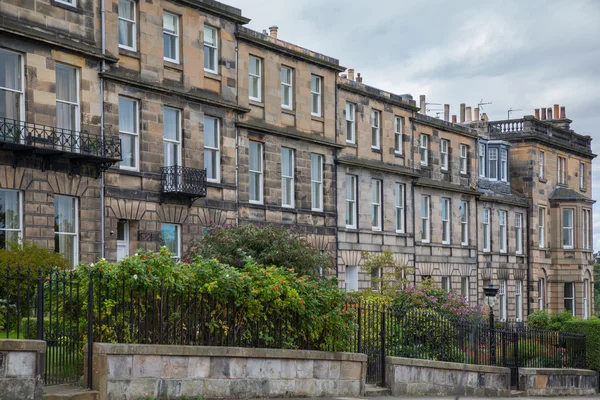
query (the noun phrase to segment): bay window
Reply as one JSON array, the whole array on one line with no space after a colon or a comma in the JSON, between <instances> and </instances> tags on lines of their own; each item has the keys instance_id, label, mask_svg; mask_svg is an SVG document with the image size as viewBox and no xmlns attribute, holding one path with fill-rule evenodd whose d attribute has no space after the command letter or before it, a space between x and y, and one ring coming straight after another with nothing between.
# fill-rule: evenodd
<instances>
[{"instance_id":1,"label":"bay window","mask_svg":"<svg viewBox=\"0 0 600 400\"><path fill-rule=\"evenodd\" d=\"M489 173L489 178L495 180L499 179L498 178L498 149L494 148L490 148L489 151L489 165L488 169Z\"/></svg>"}]
</instances>

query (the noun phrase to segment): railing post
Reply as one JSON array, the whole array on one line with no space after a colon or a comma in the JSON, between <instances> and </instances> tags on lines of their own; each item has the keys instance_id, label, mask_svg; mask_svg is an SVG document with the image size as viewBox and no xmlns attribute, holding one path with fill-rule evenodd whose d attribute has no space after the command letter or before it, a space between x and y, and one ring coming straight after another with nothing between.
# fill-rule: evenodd
<instances>
[{"instance_id":1,"label":"railing post","mask_svg":"<svg viewBox=\"0 0 600 400\"><path fill-rule=\"evenodd\" d=\"M93 292L94 288L93 279L93 275L90 271L88 289L88 330L87 335L88 345L88 349L87 382L88 389L92 389L92 382L93 348L93 311L94 297Z\"/></svg>"},{"instance_id":2,"label":"railing post","mask_svg":"<svg viewBox=\"0 0 600 400\"><path fill-rule=\"evenodd\" d=\"M492 309L490 307L490 315L489 324L490 334L489 332L490 340L490 364L493 366L497 365L496 364L496 347L495 334L494 317Z\"/></svg>"},{"instance_id":3,"label":"railing post","mask_svg":"<svg viewBox=\"0 0 600 400\"><path fill-rule=\"evenodd\" d=\"M386 376L385 370L386 364L385 360L386 354L386 336L385 334L386 330L386 326L385 322L386 318L386 314L385 305L381 305L382 308L381 313L381 368L382 386L386 385Z\"/></svg>"},{"instance_id":4,"label":"railing post","mask_svg":"<svg viewBox=\"0 0 600 400\"><path fill-rule=\"evenodd\" d=\"M39 341L44 339L43 331L44 329L44 280L41 267L38 270L38 275L37 298L36 310L37 324L37 333L36 337Z\"/></svg>"},{"instance_id":5,"label":"railing post","mask_svg":"<svg viewBox=\"0 0 600 400\"><path fill-rule=\"evenodd\" d=\"M357 342L357 353L361 353L362 348L361 343L361 313L362 315L361 308L361 301L359 298L358 303L358 323Z\"/></svg>"}]
</instances>

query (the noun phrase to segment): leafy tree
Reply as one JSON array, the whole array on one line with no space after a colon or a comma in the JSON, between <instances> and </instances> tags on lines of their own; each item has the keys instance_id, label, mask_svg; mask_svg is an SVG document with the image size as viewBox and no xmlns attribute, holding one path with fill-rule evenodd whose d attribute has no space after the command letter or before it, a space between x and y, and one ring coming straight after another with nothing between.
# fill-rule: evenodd
<instances>
[{"instance_id":1,"label":"leafy tree","mask_svg":"<svg viewBox=\"0 0 600 400\"><path fill-rule=\"evenodd\" d=\"M381 253L376 253L362 252L363 264L363 271L370 274L373 287L365 291L392 297L400 290L405 289L409 283L408 277L414 270L394 258L394 253L389 250L385 250ZM366 293L367 297L370 294Z\"/></svg>"}]
</instances>

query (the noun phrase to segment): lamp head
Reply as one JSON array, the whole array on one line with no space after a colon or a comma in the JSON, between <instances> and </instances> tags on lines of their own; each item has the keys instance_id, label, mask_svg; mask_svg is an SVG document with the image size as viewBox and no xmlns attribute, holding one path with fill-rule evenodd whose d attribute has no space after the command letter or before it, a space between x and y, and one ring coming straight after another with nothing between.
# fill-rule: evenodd
<instances>
[{"instance_id":1,"label":"lamp head","mask_svg":"<svg viewBox=\"0 0 600 400\"><path fill-rule=\"evenodd\" d=\"M499 290L499 288L494 286L493 284L489 284L489 286L483 288L487 303L490 308L493 308L496 302L496 297Z\"/></svg>"}]
</instances>

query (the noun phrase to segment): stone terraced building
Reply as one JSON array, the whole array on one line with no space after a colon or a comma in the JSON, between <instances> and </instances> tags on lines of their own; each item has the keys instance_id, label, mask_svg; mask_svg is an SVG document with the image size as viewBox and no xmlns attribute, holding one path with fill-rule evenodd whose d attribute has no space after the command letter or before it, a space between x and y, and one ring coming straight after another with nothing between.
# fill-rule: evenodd
<instances>
[{"instance_id":1,"label":"stone terraced building","mask_svg":"<svg viewBox=\"0 0 600 400\"><path fill-rule=\"evenodd\" d=\"M556 108L554 120L545 110L519 120L489 122L484 115L449 121L449 107L443 119L427 116L424 98L419 108L411 95L398 95L369 86L335 59L278 39L276 26L260 33L244 27L249 21L239 9L211 0L2 0L0 10L0 248L20 238L60 252L73 262L92 262L101 256L113 261L135 253L138 248L156 249L164 244L179 257L214 224L271 223L300 227L315 247L331 255L340 287L351 291L369 288L382 271L363 271L364 252L375 254L391 249L397 261L411 269L407 279L417 284L428 276L441 287L462 293L472 305L483 303L483 285L500 284L501 292L496 312L503 319L525 320L527 314L538 309L569 310L582 318L592 315L592 258L591 138L570 131L570 121Z\"/></svg>"}]
</instances>

